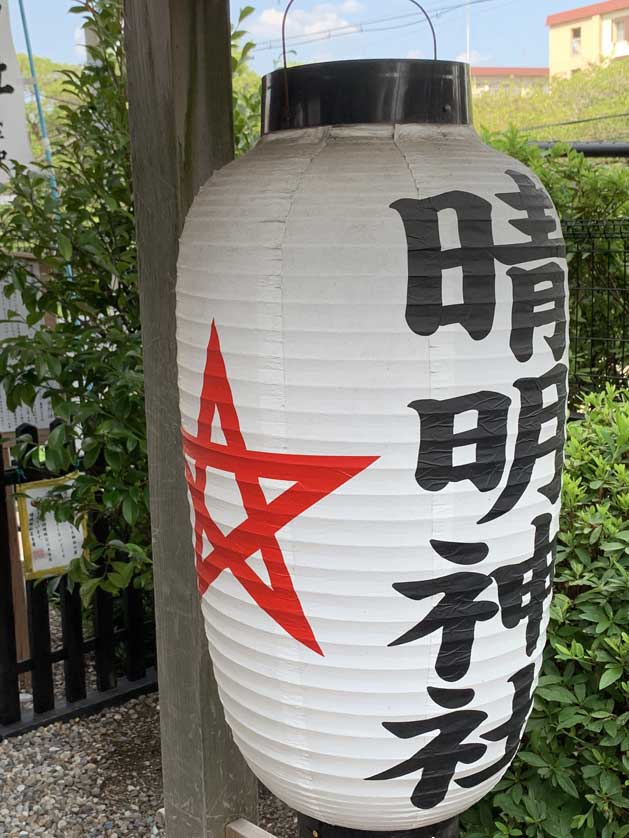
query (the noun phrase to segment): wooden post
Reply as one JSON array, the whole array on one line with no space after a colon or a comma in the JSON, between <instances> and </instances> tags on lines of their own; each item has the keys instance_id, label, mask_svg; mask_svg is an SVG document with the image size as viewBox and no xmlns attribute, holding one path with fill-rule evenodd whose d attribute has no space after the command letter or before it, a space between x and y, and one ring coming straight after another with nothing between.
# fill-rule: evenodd
<instances>
[{"instance_id":1,"label":"wooden post","mask_svg":"<svg viewBox=\"0 0 629 838\"><path fill-rule=\"evenodd\" d=\"M125 0L125 33L129 81L130 118L140 276L150 467L151 501L155 570L159 680L166 819L169 838L223 838L226 825L237 816L256 818L257 785L233 743L225 722L214 682L201 619L193 557L191 527L184 482L176 374L175 317L175 283L179 233L192 198L211 173L233 156L229 14L228 0Z\"/></svg>"}]
</instances>

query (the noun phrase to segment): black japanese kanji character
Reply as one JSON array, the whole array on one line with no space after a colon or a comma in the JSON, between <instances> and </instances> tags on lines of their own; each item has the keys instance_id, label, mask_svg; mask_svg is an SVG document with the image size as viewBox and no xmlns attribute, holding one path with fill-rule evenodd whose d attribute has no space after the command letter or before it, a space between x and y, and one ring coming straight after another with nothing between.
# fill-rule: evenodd
<instances>
[{"instance_id":1,"label":"black japanese kanji character","mask_svg":"<svg viewBox=\"0 0 629 838\"><path fill-rule=\"evenodd\" d=\"M559 363L552 370L538 378L526 378L516 381L514 386L521 392L521 404L514 458L506 486L490 512L481 519L480 524L491 521L511 511L524 494L531 480L535 464L542 457L554 453L555 457L554 475L550 483L537 490L555 504L560 495L565 435L567 396L567 367ZM545 405L544 394L552 388L556 388L557 397ZM542 441L546 425L555 424L554 432Z\"/></svg>"},{"instance_id":2,"label":"black japanese kanji character","mask_svg":"<svg viewBox=\"0 0 629 838\"><path fill-rule=\"evenodd\" d=\"M554 262L530 270L514 267L507 272L512 281L514 299L512 317L511 349L517 359L524 362L533 356L533 335L536 327L553 323L556 327L553 336L546 339L557 362L564 354L566 343L565 280L565 271L558 263ZM527 219L512 219L509 224L528 237L530 241L522 244L509 246L505 249L498 248L494 251L496 258L504 264L510 265L549 258L565 258L565 244L561 237L550 238L550 234L559 230L556 217L546 212L554 209L551 198L525 173L509 169L506 174L513 178L519 191L511 193L498 193L496 197L516 210L526 212Z\"/></svg>"},{"instance_id":3,"label":"black japanese kanji character","mask_svg":"<svg viewBox=\"0 0 629 838\"><path fill-rule=\"evenodd\" d=\"M534 553L531 558L517 564L502 567L491 574L497 585L502 621L505 628L515 628L522 620L527 619L526 639L527 643L527 655L532 655L535 650L540 634L545 602L552 592L554 577L554 562L557 540L557 536L551 541L550 537L551 515L547 514L538 517L532 522L535 527L535 542Z\"/></svg>"},{"instance_id":4,"label":"black japanese kanji character","mask_svg":"<svg viewBox=\"0 0 629 838\"><path fill-rule=\"evenodd\" d=\"M432 809L443 801L459 764L471 764L478 761L487 751L486 745L479 743L464 744L464 740L488 718L484 711L468 710L450 712L436 718L416 721L383 723L385 729L400 739L411 739L432 732L439 732L434 738L411 758L392 768L366 779L372 781L382 781L406 776L421 771L421 777L414 789L410 802L417 808L424 810ZM459 694L455 698L465 700L467 705L475 693L463 697L462 691L455 691ZM432 690L432 699L442 699L441 691ZM440 706L452 704L444 695L447 703Z\"/></svg>"},{"instance_id":5,"label":"black japanese kanji character","mask_svg":"<svg viewBox=\"0 0 629 838\"><path fill-rule=\"evenodd\" d=\"M433 686L428 686L427 690L432 700L441 707L447 709L460 709L469 705L475 697L475 691L471 689L438 688Z\"/></svg>"},{"instance_id":6,"label":"black japanese kanji character","mask_svg":"<svg viewBox=\"0 0 629 838\"><path fill-rule=\"evenodd\" d=\"M491 619L500 611L502 623L509 630L526 620L526 653L530 656L534 653L540 636L545 602L552 592L554 577L554 559L557 539L550 540L551 514L536 517L532 523L535 528L534 549L531 557L522 562L500 568L488 575L476 572L460 572L425 581L394 584L394 589L409 599L420 601L441 593L441 600L418 624L390 644L391 647L407 644L440 631L442 638L436 664L436 672L444 681L453 682L463 678L470 668L476 624ZM431 542L434 548L442 557L457 564L472 564L483 560L489 551L486 544ZM496 582L499 606L490 598L478 599L486 591Z\"/></svg>"},{"instance_id":7,"label":"black japanese kanji character","mask_svg":"<svg viewBox=\"0 0 629 838\"><path fill-rule=\"evenodd\" d=\"M7 65L4 63L0 63L0 94L12 94L15 90L13 86L9 84L2 85L1 83L2 77L2 73L7 70Z\"/></svg>"},{"instance_id":8,"label":"black japanese kanji character","mask_svg":"<svg viewBox=\"0 0 629 838\"><path fill-rule=\"evenodd\" d=\"M550 233L556 231L558 227L556 218L547 214L547 210L553 210L553 203L542 188L538 188L530 177L524 173L513 170L507 170L506 174L515 181L519 191L512 193L498 193L496 197L516 210L526 212L527 219L513 219L508 223L530 239L526 242L495 246L493 251L495 258L503 264L514 265L544 259L560 259L565 257L566 250L564 240L560 237L550 238Z\"/></svg>"},{"instance_id":9,"label":"black japanese kanji character","mask_svg":"<svg viewBox=\"0 0 629 838\"><path fill-rule=\"evenodd\" d=\"M565 271L559 264L552 262L530 270L515 267L508 271L513 284L512 328L510 342L511 349L518 361L525 362L533 356L533 343L535 329L543 325L554 324L555 328L553 335L545 338L553 353L555 361L560 361L566 349L566 308Z\"/></svg>"},{"instance_id":10,"label":"black japanese kanji character","mask_svg":"<svg viewBox=\"0 0 629 838\"><path fill-rule=\"evenodd\" d=\"M530 238L531 244L538 245L547 245L550 241L555 247L563 244L561 239L550 240L550 233L556 232L558 227L557 218L547 214L547 210L554 210L553 204L550 198L542 188L537 187L532 179L523 172L519 172L515 170L507 170L506 174L513 179L519 191L512 193L497 193L496 197L515 210L526 212L528 218L511 220L509 224ZM528 261L539 258L547 258L536 254L517 261Z\"/></svg>"},{"instance_id":11,"label":"black japanese kanji character","mask_svg":"<svg viewBox=\"0 0 629 838\"><path fill-rule=\"evenodd\" d=\"M440 602L414 627L389 645L393 647L406 644L438 632L442 632L441 644L436 663L437 674L445 681L454 682L464 677L470 667L476 624L493 618L499 610L495 602L488 600L476 601L480 594L493 584L491 577L479 573L461 572L439 578L418 582L393 584L395 590L411 600L419 601L441 594Z\"/></svg>"},{"instance_id":12,"label":"black japanese kanji character","mask_svg":"<svg viewBox=\"0 0 629 838\"><path fill-rule=\"evenodd\" d=\"M457 785L464 788L473 788L483 783L500 772L510 764L518 751L526 722L533 703L533 685L535 674L535 664L530 664L514 675L510 680L514 687L514 693L511 718L507 722L482 736L485 741L498 742L506 738L504 757L478 773L456 780Z\"/></svg>"},{"instance_id":13,"label":"black japanese kanji character","mask_svg":"<svg viewBox=\"0 0 629 838\"><path fill-rule=\"evenodd\" d=\"M495 244L492 226L492 202L470 192L452 191L424 199L401 199L390 205L401 217L406 235L408 255L408 290L406 320L412 332L424 336L432 335L443 325L459 323L474 340L481 340L489 334L493 326L496 304L496 273L494 260L512 266L536 260L565 257L565 245L561 238L550 238L549 234L557 229L557 220L546 212L554 207L547 195L524 173L508 169L507 174L516 182L518 192L497 194L499 199L513 208L527 213L527 219L513 219L510 224L530 238L528 242ZM444 270L462 269L462 303L443 305ZM443 248L439 227L439 214L446 210L453 210L457 217L458 247Z\"/></svg>"},{"instance_id":14,"label":"black japanese kanji character","mask_svg":"<svg viewBox=\"0 0 629 838\"><path fill-rule=\"evenodd\" d=\"M420 487L429 491L440 491L450 483L470 479L481 492L490 491L500 485L506 462L507 421L511 398L499 393L484 391L461 397L443 400L417 400L408 406L418 412L420 423L420 443L416 479ZM476 411L476 424L473 429L456 433L455 425L457 417ZM469 448L472 454L467 463L455 464L455 449Z\"/></svg>"},{"instance_id":15,"label":"black japanese kanji character","mask_svg":"<svg viewBox=\"0 0 629 838\"><path fill-rule=\"evenodd\" d=\"M3 163L7 157L9 155L8 154L6 150L0 150L0 163Z\"/></svg>"},{"instance_id":16,"label":"black japanese kanji character","mask_svg":"<svg viewBox=\"0 0 629 838\"><path fill-rule=\"evenodd\" d=\"M390 206L400 214L407 237L409 281L406 320L413 333L425 336L433 335L440 326L459 322L475 340L483 339L491 332L495 310L495 266L491 248L493 244L492 221L492 206L490 202L474 194L460 191L454 191L424 199L400 199ZM443 301L443 271L453 268L463 268L463 303L444 306ZM444 249L441 244L439 228L439 213L448 209L457 213L460 248Z\"/></svg>"},{"instance_id":17,"label":"black japanese kanji character","mask_svg":"<svg viewBox=\"0 0 629 838\"><path fill-rule=\"evenodd\" d=\"M431 545L436 552L443 558L452 563L467 566L480 563L486 558L489 552L488 544L482 543L471 543L449 542L435 540L431 540Z\"/></svg>"}]
</instances>

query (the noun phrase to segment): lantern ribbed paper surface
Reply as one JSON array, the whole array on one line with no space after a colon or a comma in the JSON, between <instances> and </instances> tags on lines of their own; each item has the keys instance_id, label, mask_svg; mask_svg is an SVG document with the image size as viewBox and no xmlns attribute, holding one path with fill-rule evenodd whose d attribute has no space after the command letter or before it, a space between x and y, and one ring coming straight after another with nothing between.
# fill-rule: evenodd
<instances>
[{"instance_id":1,"label":"lantern ribbed paper surface","mask_svg":"<svg viewBox=\"0 0 629 838\"><path fill-rule=\"evenodd\" d=\"M466 810L497 783L516 753L530 708L543 648L550 598L565 414L565 261L556 214L536 177L520 164L486 147L469 126L353 125L271 133L249 154L216 173L195 199L181 242L177 310L182 424L202 606L212 658L228 723L252 770L276 795L303 814L349 828L393 831L434 824Z\"/></svg>"}]
</instances>

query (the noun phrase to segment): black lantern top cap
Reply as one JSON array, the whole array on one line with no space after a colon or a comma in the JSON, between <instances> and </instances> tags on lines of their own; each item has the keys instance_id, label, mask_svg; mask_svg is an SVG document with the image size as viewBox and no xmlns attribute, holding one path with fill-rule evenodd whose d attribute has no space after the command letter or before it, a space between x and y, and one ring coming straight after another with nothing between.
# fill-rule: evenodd
<instances>
[{"instance_id":1,"label":"black lantern top cap","mask_svg":"<svg viewBox=\"0 0 629 838\"><path fill-rule=\"evenodd\" d=\"M460 62L433 60L368 59L329 62L279 69L262 78L262 134L284 130L339 125L364 124L411 124L467 125L471 123L471 104L469 66Z\"/></svg>"}]
</instances>

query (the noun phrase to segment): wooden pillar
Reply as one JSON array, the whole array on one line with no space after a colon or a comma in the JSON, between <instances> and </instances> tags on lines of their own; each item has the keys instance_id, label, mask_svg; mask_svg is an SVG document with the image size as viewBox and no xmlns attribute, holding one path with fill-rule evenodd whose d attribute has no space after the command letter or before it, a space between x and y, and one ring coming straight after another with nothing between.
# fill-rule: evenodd
<instances>
[{"instance_id":1,"label":"wooden pillar","mask_svg":"<svg viewBox=\"0 0 629 838\"><path fill-rule=\"evenodd\" d=\"M202 624L194 568L190 519L185 491L176 377L175 286L178 238L188 208L196 192L214 170L229 161L233 155L229 15L228 0L125 0L125 33L129 81L130 118L144 347L158 638L158 658L166 819L169 838L222 838L226 824L238 816L256 818L257 784L237 751L226 726L211 669Z\"/></svg>"}]
</instances>

